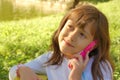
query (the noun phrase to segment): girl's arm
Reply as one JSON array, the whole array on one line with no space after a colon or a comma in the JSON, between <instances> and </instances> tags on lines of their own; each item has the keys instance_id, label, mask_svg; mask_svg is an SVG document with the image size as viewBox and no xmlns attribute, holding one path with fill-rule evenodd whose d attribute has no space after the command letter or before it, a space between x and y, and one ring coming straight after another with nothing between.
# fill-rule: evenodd
<instances>
[{"instance_id":1,"label":"girl's arm","mask_svg":"<svg viewBox=\"0 0 120 80\"><path fill-rule=\"evenodd\" d=\"M75 55L76 59L72 59L71 58L70 63L72 66L71 71L69 75L69 80L80 80L82 75L82 73L84 70L89 60L89 58L87 54L85 60L83 60L82 56L78 54L79 55Z\"/></svg>"},{"instance_id":2,"label":"girl's arm","mask_svg":"<svg viewBox=\"0 0 120 80\"><path fill-rule=\"evenodd\" d=\"M17 76L18 73L20 76L20 78L23 78L20 80L31 80L31 79L26 79L28 77L35 78L36 77L37 79L36 73L42 74L46 74L44 63L49 59L47 58L51 55L48 53L46 54L44 54L33 60L27 63L23 64L21 64L23 65L19 67L19 71L18 69L18 65L13 66L10 70L9 73L9 80L14 80ZM32 80L35 80L33 78ZM24 77L25 79L23 79Z\"/></svg>"}]
</instances>

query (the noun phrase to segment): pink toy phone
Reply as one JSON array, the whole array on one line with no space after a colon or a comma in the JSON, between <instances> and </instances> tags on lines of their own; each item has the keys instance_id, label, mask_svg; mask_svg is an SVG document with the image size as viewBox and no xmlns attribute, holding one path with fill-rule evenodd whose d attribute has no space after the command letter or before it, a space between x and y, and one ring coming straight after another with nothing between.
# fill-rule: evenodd
<instances>
[{"instance_id":1,"label":"pink toy phone","mask_svg":"<svg viewBox=\"0 0 120 80\"><path fill-rule=\"evenodd\" d=\"M95 39L94 41L93 41L81 52L78 54L82 55L82 56L84 60L87 53L92 51L95 46L97 42ZM67 65L70 67L68 68L72 68L72 65L71 64Z\"/></svg>"},{"instance_id":2,"label":"pink toy phone","mask_svg":"<svg viewBox=\"0 0 120 80\"><path fill-rule=\"evenodd\" d=\"M88 52L89 50L89 52L92 51L95 46L97 41L96 40L92 41L81 53L80 51L80 56L81 54L84 60L85 58L85 57Z\"/></svg>"}]
</instances>

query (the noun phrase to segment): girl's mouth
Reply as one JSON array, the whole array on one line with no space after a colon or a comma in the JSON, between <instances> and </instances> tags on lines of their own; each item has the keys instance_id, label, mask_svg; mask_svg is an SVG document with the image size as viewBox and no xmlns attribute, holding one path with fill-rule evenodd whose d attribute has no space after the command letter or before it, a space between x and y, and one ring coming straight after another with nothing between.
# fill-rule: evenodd
<instances>
[{"instance_id":1,"label":"girl's mouth","mask_svg":"<svg viewBox=\"0 0 120 80\"><path fill-rule=\"evenodd\" d=\"M66 44L67 45L71 47L75 47L73 45L68 42L68 41L64 39L64 41Z\"/></svg>"}]
</instances>

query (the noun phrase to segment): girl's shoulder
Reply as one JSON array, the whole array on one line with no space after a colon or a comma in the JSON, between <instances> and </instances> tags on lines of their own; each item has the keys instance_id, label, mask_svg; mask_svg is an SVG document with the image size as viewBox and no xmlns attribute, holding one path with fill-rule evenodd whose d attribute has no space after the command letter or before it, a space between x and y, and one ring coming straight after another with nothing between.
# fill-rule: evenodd
<instances>
[{"instance_id":1,"label":"girl's shoulder","mask_svg":"<svg viewBox=\"0 0 120 80\"><path fill-rule=\"evenodd\" d=\"M109 61L107 60L103 60L105 61L101 61L99 62L100 68L107 69L111 69L112 71L112 67ZM94 61L94 57L91 57L89 61L91 65Z\"/></svg>"},{"instance_id":2,"label":"girl's shoulder","mask_svg":"<svg viewBox=\"0 0 120 80\"><path fill-rule=\"evenodd\" d=\"M113 78L113 70L111 65L109 61L107 60L103 61L101 61L100 66L101 71L103 75L104 80L112 80Z\"/></svg>"},{"instance_id":3,"label":"girl's shoulder","mask_svg":"<svg viewBox=\"0 0 120 80\"><path fill-rule=\"evenodd\" d=\"M113 72L112 67L109 61L108 60L103 60L105 61L101 61L99 64L100 68L103 74L104 72L105 74L109 72L110 73L112 73ZM91 66L92 68L92 64L94 61L94 57L91 57L88 63L89 68Z\"/></svg>"},{"instance_id":4,"label":"girl's shoulder","mask_svg":"<svg viewBox=\"0 0 120 80\"><path fill-rule=\"evenodd\" d=\"M107 60L103 61L100 62L100 67L103 73L104 72L108 72L108 70L111 74L113 72L112 69L112 67L109 61Z\"/></svg>"}]
</instances>

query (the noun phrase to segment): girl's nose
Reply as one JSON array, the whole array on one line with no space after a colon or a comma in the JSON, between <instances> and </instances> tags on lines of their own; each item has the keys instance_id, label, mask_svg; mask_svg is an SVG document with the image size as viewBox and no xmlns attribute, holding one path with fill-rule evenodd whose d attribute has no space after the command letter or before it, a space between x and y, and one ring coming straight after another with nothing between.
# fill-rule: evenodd
<instances>
[{"instance_id":1,"label":"girl's nose","mask_svg":"<svg viewBox=\"0 0 120 80\"><path fill-rule=\"evenodd\" d=\"M70 31L68 38L69 36L69 39L73 42L75 42L77 38L77 32L75 31L71 32Z\"/></svg>"}]
</instances>

